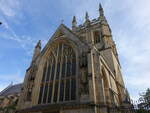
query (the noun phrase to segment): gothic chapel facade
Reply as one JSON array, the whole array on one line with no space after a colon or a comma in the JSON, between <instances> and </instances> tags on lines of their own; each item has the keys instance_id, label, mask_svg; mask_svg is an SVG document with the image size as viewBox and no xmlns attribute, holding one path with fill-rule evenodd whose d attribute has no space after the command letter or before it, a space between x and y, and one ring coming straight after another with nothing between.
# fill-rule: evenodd
<instances>
[{"instance_id":1,"label":"gothic chapel facade","mask_svg":"<svg viewBox=\"0 0 150 113\"><path fill-rule=\"evenodd\" d=\"M63 24L61 24L48 42L45 47L41 51L41 42L39 41L36 46L30 67L27 69L22 89L20 98L18 103L18 113L108 113L109 108L115 106L123 106L126 99L128 95L127 94L123 80L121 72L121 67L119 61L115 43L112 38L111 30L104 15L103 9L100 4L99 9L99 17L96 19L90 20L87 12L84 20L86 21L81 25L77 26L76 16L73 17L72 25L72 29L70 29Z\"/></svg>"}]
</instances>

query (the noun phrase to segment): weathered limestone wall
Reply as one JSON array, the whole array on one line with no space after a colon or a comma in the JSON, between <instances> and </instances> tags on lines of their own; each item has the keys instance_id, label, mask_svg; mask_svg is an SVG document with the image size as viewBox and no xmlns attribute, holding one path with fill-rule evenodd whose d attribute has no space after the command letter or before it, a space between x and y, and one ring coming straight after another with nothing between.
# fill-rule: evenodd
<instances>
[{"instance_id":1,"label":"weathered limestone wall","mask_svg":"<svg viewBox=\"0 0 150 113\"><path fill-rule=\"evenodd\" d=\"M95 113L95 109L93 108L94 109L90 108L85 108L81 109L73 109L69 110L71 109L67 110L68 109L64 110L61 110L60 113Z\"/></svg>"}]
</instances>

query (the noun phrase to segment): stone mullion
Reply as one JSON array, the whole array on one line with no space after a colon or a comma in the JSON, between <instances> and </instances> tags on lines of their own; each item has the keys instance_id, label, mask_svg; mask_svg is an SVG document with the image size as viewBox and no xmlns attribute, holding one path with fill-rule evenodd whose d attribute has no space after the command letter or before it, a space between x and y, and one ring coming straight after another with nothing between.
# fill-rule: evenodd
<instances>
[{"instance_id":1,"label":"stone mullion","mask_svg":"<svg viewBox=\"0 0 150 113\"><path fill-rule=\"evenodd\" d=\"M94 100L95 105L97 100L98 100L97 97L96 90L97 90L95 81L96 77L95 72L96 74L95 65L95 59L96 61L95 56L95 52L93 49L91 54L92 66L92 81L93 89L92 93L93 91L92 100ZM94 111L97 113L97 107L96 108L95 106ZM97 91L97 93L98 93L98 92Z\"/></svg>"},{"instance_id":2,"label":"stone mullion","mask_svg":"<svg viewBox=\"0 0 150 113\"><path fill-rule=\"evenodd\" d=\"M91 90L93 91L90 91L91 95L90 93L91 100L95 102L96 101L96 97L95 86L95 76L94 63L94 52L93 49L90 55L91 61L92 66L91 64L92 70L91 69L92 73L92 75L91 73L92 78L90 82L92 83L88 83L91 85Z\"/></svg>"},{"instance_id":3,"label":"stone mullion","mask_svg":"<svg viewBox=\"0 0 150 113\"><path fill-rule=\"evenodd\" d=\"M75 83L76 86L76 90L75 88L76 92L76 97L75 97L79 102L80 97L79 99L79 92L78 94L79 90L79 53L78 56L75 52L75 61L76 67L75 65L76 69L75 67L76 71L75 69L75 76L74 74L76 81L75 80L76 84Z\"/></svg>"},{"instance_id":4,"label":"stone mullion","mask_svg":"<svg viewBox=\"0 0 150 113\"><path fill-rule=\"evenodd\" d=\"M67 56L65 56L65 67L66 65L65 69L64 82L64 96L63 94L64 98L63 96L63 101L65 101L65 95L66 91L65 93L66 89L66 79L67 67Z\"/></svg>"},{"instance_id":5,"label":"stone mullion","mask_svg":"<svg viewBox=\"0 0 150 113\"><path fill-rule=\"evenodd\" d=\"M46 84L46 78L47 76L46 77L45 75L43 86L43 91L42 96L41 103L43 103L44 95ZM46 62L46 73L45 74L47 75L48 70L48 65L50 64ZM44 75L43 74L43 76L44 76Z\"/></svg>"},{"instance_id":6,"label":"stone mullion","mask_svg":"<svg viewBox=\"0 0 150 113\"><path fill-rule=\"evenodd\" d=\"M53 56L51 61L50 59L51 66L50 69L50 74L49 77L50 75L48 82L50 83L52 71L52 67L53 61Z\"/></svg>"},{"instance_id":7,"label":"stone mullion","mask_svg":"<svg viewBox=\"0 0 150 113\"><path fill-rule=\"evenodd\" d=\"M71 80L72 76L72 55L70 55L70 62L71 60L70 65L70 71L71 69L70 76L70 96L69 100L71 100L71 84L72 78Z\"/></svg>"},{"instance_id":8,"label":"stone mullion","mask_svg":"<svg viewBox=\"0 0 150 113\"><path fill-rule=\"evenodd\" d=\"M99 59L99 55L96 50L95 52L94 50L93 57L93 65L94 65L93 69L94 73L93 72L94 76L95 80L94 79L95 85L95 94L96 98L95 103L98 104L105 105L105 99L104 92L102 91L104 91L103 87L103 83L102 76L100 72L101 68L101 63ZM100 110L101 112L106 113L107 111L106 107L102 107Z\"/></svg>"},{"instance_id":9,"label":"stone mullion","mask_svg":"<svg viewBox=\"0 0 150 113\"><path fill-rule=\"evenodd\" d=\"M46 78L47 80L47 76L49 76L48 73L50 63L48 61L47 66L47 68L45 80L45 86L46 88L46 83L48 88L48 84ZM46 98L46 102L47 104L47 99L48 93L47 91ZM45 90L45 89L44 88L44 90Z\"/></svg>"},{"instance_id":10,"label":"stone mullion","mask_svg":"<svg viewBox=\"0 0 150 113\"><path fill-rule=\"evenodd\" d=\"M52 66L53 61L51 62L50 60L49 64L50 66L51 65L50 67L50 71L49 75L50 73L49 77L50 75L48 82L48 87L47 96L46 103L48 103L48 98L50 86L51 75L52 71ZM50 63L51 63L51 64L50 64Z\"/></svg>"},{"instance_id":11,"label":"stone mullion","mask_svg":"<svg viewBox=\"0 0 150 113\"><path fill-rule=\"evenodd\" d=\"M61 79L62 73L61 75L62 71L62 69L63 63L62 65L63 61L63 43L62 46L61 55L60 64L60 68L59 77L58 90L58 94L57 103L59 101L60 93L60 85L62 80Z\"/></svg>"},{"instance_id":12,"label":"stone mullion","mask_svg":"<svg viewBox=\"0 0 150 113\"><path fill-rule=\"evenodd\" d=\"M57 68L58 58L59 54L58 56L59 52L59 45L58 45L56 58L55 65L56 68L55 69L54 75L53 84L52 94L51 103L53 103L54 94L55 92L54 93L55 89L55 85L56 79Z\"/></svg>"},{"instance_id":13,"label":"stone mullion","mask_svg":"<svg viewBox=\"0 0 150 113\"><path fill-rule=\"evenodd\" d=\"M104 98L104 104L106 104L106 97L105 93L104 82L103 78L101 78L102 86L103 100Z\"/></svg>"},{"instance_id":14,"label":"stone mullion","mask_svg":"<svg viewBox=\"0 0 150 113\"><path fill-rule=\"evenodd\" d=\"M106 104L106 97L105 93L104 80L103 76L101 72L102 68L102 65L101 60L99 55L99 64L100 68L99 66L100 72L100 78L99 78L101 82L101 86L102 92L103 96L102 94L103 98L104 104ZM107 77L107 76L106 75L106 77Z\"/></svg>"}]
</instances>

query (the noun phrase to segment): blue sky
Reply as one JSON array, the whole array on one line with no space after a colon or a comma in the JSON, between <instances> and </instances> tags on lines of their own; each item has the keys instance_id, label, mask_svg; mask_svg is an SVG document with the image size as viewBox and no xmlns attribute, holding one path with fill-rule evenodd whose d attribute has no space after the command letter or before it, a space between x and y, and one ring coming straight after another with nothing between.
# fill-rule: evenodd
<instances>
[{"instance_id":1,"label":"blue sky","mask_svg":"<svg viewBox=\"0 0 150 113\"><path fill-rule=\"evenodd\" d=\"M84 22L85 13L87 10L91 19L98 17L98 4L102 3L105 13L105 15L112 30L113 38L116 42L117 46L122 67L122 71L125 83L128 89L130 94L133 99L137 99L139 92L143 91L150 86L150 48L150 35L149 37L150 29L150 0L41 0L0 0L0 21L4 22L0 27L0 91L13 81L14 84L22 82L25 74L25 72L29 65L31 60L34 47L38 40L42 39L42 46L44 46L61 22L63 19L65 24L69 27L71 26L72 17L75 15L77 18L79 24Z\"/></svg>"}]
</instances>

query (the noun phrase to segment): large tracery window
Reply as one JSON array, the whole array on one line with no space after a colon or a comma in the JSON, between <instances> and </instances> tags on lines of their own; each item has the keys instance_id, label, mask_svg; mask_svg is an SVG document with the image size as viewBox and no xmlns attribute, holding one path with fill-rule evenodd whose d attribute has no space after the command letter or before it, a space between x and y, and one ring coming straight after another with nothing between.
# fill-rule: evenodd
<instances>
[{"instance_id":1,"label":"large tracery window","mask_svg":"<svg viewBox=\"0 0 150 113\"><path fill-rule=\"evenodd\" d=\"M75 53L71 47L65 44L60 43L54 50L54 51L50 53L50 56L45 65L43 69L43 75L40 89L39 98L38 104L55 103L67 101L72 101L76 100L76 62L76 57ZM56 53L55 55L53 54Z\"/></svg>"}]
</instances>

